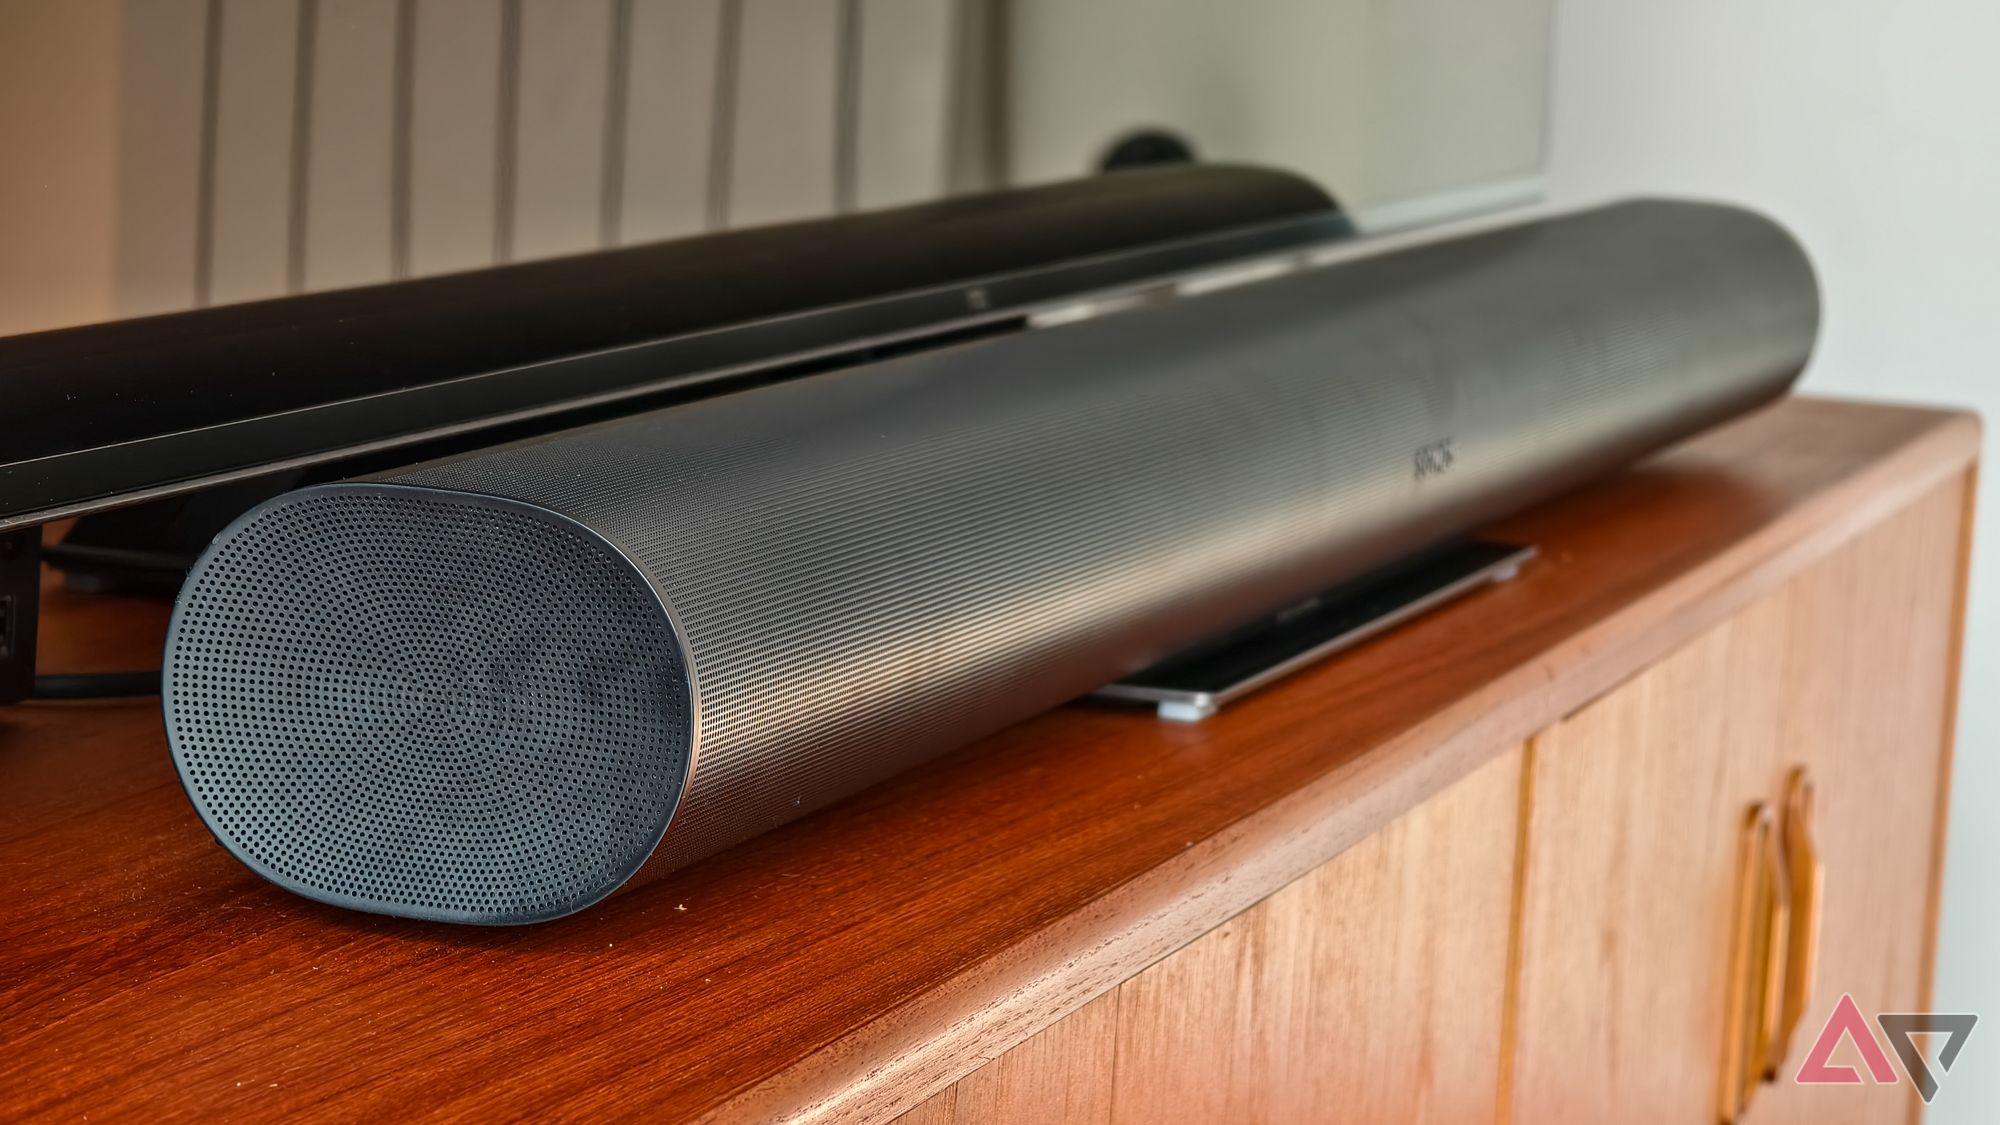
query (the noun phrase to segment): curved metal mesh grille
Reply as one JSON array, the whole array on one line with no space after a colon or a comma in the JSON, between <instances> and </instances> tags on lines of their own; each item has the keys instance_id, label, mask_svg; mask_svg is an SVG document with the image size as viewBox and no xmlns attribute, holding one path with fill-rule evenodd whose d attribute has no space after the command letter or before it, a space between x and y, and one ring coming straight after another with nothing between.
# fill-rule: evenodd
<instances>
[{"instance_id":1,"label":"curved metal mesh grille","mask_svg":"<svg viewBox=\"0 0 2000 1125\"><path fill-rule=\"evenodd\" d=\"M476 922L524 922L568 913L609 893L642 863L661 835L685 777L691 740L691 694L674 631L651 588L611 546L552 515L474 496L446 499L352 486L281 497L224 534L187 582L168 643L164 710L176 761L190 794L221 841L261 874L315 897L388 913Z\"/></svg>"},{"instance_id":2,"label":"curved metal mesh grille","mask_svg":"<svg viewBox=\"0 0 2000 1125\"><path fill-rule=\"evenodd\" d=\"M1073 324L763 387L407 470L392 480L457 492L507 494L566 514L616 539L665 591L699 673L703 717L698 769L654 866L687 864L969 740L1132 672L1198 639L1447 539L1779 393L1798 371L1815 333L1817 290L1796 244L1765 219L1704 204L1632 204L1430 245ZM1451 474L1415 474L1412 456L1444 440L1456 451Z\"/></svg>"},{"instance_id":3,"label":"curved metal mesh grille","mask_svg":"<svg viewBox=\"0 0 2000 1125\"><path fill-rule=\"evenodd\" d=\"M648 870L688 864L1227 628L1515 510L1778 394L1797 374L1813 342L1819 303L1810 267L1789 235L1763 219L1723 207L1644 202L1429 244L1107 317L771 385L399 471L378 485L343 486L338 509L287 499L216 548L185 594L168 699L191 789L224 840L316 897L405 912L544 912L631 858L682 765L646 756L687 738L686 707L667 688L670 651L686 652L700 686L698 760ZM1451 474L1416 472L1415 458L1444 442L1455 452ZM661 590L674 619L642 607L642 588Z\"/></svg>"}]
</instances>

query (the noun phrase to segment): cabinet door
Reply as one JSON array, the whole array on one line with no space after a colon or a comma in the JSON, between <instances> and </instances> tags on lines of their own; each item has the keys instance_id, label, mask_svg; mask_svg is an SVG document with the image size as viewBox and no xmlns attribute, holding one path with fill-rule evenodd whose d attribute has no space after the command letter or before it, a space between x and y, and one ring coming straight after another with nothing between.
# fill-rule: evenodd
<instances>
[{"instance_id":1,"label":"cabinet door","mask_svg":"<svg viewBox=\"0 0 2000 1125\"><path fill-rule=\"evenodd\" d=\"M1779 598L1762 601L1534 740L1528 753L1531 793L1522 903L1513 1120L1538 1123L1627 1121L1704 1122L1715 1120L1744 812L1771 788L1781 732L1780 698L1787 605Z\"/></svg>"},{"instance_id":2,"label":"cabinet door","mask_svg":"<svg viewBox=\"0 0 2000 1125\"><path fill-rule=\"evenodd\" d=\"M1817 981L1778 1083L1764 1090L1746 1121L1822 1125L1916 1118L1920 1104L1910 1086L1797 1086L1792 1078L1841 994L1850 993L1871 1022L1876 1013L1918 1011L1929 1004L1949 757L1962 587L1959 579L1968 485L1956 481L1796 581L1789 592L1793 607L1785 686L1784 744L1789 761L1804 765L1815 782L1815 836L1826 874ZM1858 1065L1852 1046L1842 1046L1834 1061Z\"/></svg>"},{"instance_id":3,"label":"cabinet door","mask_svg":"<svg viewBox=\"0 0 2000 1125\"><path fill-rule=\"evenodd\" d=\"M1884 1121L1908 1112L1910 1086L1797 1087L1791 1077L1840 993L1851 992L1865 1013L1912 1010L1926 998L1938 834L1966 485L1955 481L1879 526L1682 650L1534 740L1527 765L1531 793L1521 899L1517 1026L1508 1095L1516 1122L1713 1121L1718 1117L1726 1008L1733 1001L1730 962L1745 815L1758 802L1779 803L1787 770L1804 764L1817 788L1816 833L1826 864L1818 982L1777 1083L1759 1088L1744 1120Z\"/></svg>"},{"instance_id":4,"label":"cabinet door","mask_svg":"<svg viewBox=\"0 0 2000 1125\"><path fill-rule=\"evenodd\" d=\"M1159 1125L1178 1122L1476 1122L1495 1118L1500 1054L1522 755L1518 749L1502 755L1341 855L1024 1042L902 1117L902 1125L1074 1122L1078 1125Z\"/></svg>"}]
</instances>

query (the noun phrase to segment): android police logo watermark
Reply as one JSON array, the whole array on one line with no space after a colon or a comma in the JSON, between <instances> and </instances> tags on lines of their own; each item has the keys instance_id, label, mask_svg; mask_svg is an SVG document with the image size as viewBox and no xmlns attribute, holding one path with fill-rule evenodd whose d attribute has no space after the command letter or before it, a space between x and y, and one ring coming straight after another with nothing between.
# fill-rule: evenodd
<instances>
[{"instance_id":1,"label":"android police logo watermark","mask_svg":"<svg viewBox=\"0 0 2000 1125\"><path fill-rule=\"evenodd\" d=\"M1977 1022L1975 1013L1881 1013L1875 1018L1881 1032L1925 1103L1931 1102L1938 1092L1941 1077L1952 1068ZM1851 995L1843 993L1794 1078L1799 1085L1830 1085L1859 1084L1864 1080L1856 1067L1832 1062L1832 1056L1843 1038L1851 1039L1872 1082L1892 1086L1902 1078ZM1915 1036L1936 1034L1946 1036L1937 1050L1934 1074Z\"/></svg>"}]
</instances>

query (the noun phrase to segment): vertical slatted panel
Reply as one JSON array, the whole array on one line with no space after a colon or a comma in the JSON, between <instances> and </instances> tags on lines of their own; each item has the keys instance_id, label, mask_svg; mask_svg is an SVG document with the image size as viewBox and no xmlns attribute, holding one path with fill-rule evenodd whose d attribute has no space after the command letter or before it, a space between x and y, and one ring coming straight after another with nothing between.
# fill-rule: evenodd
<instances>
[{"instance_id":1,"label":"vertical slatted panel","mask_svg":"<svg viewBox=\"0 0 2000 1125\"><path fill-rule=\"evenodd\" d=\"M964 93L955 81L973 33L961 16L962 0L120 0L127 59L121 93L118 310L132 314L386 280L692 233L925 199L946 190Z\"/></svg>"},{"instance_id":2,"label":"vertical slatted panel","mask_svg":"<svg viewBox=\"0 0 2000 1125\"><path fill-rule=\"evenodd\" d=\"M861 0L858 6L858 67L853 140L853 204L862 209L915 202L944 194L947 165L947 115L950 105L950 59L954 44L953 6L940 0Z\"/></svg>"},{"instance_id":3,"label":"vertical slatted panel","mask_svg":"<svg viewBox=\"0 0 2000 1125\"><path fill-rule=\"evenodd\" d=\"M747 226L831 214L835 205L835 145L841 5L824 0L741 0L741 25L726 219L729 226Z\"/></svg>"},{"instance_id":4,"label":"vertical slatted panel","mask_svg":"<svg viewBox=\"0 0 2000 1125\"><path fill-rule=\"evenodd\" d=\"M490 265L494 262L502 66L501 50L502 0L417 0L410 50L412 55L408 189L408 271L418 276Z\"/></svg>"},{"instance_id":5,"label":"vertical slatted panel","mask_svg":"<svg viewBox=\"0 0 2000 1125\"><path fill-rule=\"evenodd\" d=\"M620 243L646 242L699 232L705 227L722 12L722 0L633 0L629 33L623 171L617 232Z\"/></svg>"},{"instance_id":6,"label":"vertical slatted panel","mask_svg":"<svg viewBox=\"0 0 2000 1125\"><path fill-rule=\"evenodd\" d=\"M737 94L741 57L742 0L721 0L716 40L715 73L711 114L706 216L708 229L719 230L727 225L733 166Z\"/></svg>"},{"instance_id":7,"label":"vertical slatted panel","mask_svg":"<svg viewBox=\"0 0 2000 1125\"><path fill-rule=\"evenodd\" d=\"M292 0L221 0L213 147L205 229L208 235L200 270L203 303L220 303L277 295L287 289L293 176L292 152L299 32L299 4Z\"/></svg>"},{"instance_id":8,"label":"vertical slatted panel","mask_svg":"<svg viewBox=\"0 0 2000 1125\"><path fill-rule=\"evenodd\" d=\"M1548 0L1417 0L1415 8L1366 15L1363 0L1299 7L1286 0L1241 0L1250 8L1137 0L407 0L117 0L123 52L117 175L116 309L125 315L446 270L924 199L949 191L1083 174L1116 134L1154 123L1186 131L1210 158L1264 160L1302 169L1382 221L1395 208L1531 180L1539 161ZM1147 51L1122 50L1137 25L1147 27Z\"/></svg>"},{"instance_id":9,"label":"vertical slatted panel","mask_svg":"<svg viewBox=\"0 0 2000 1125\"><path fill-rule=\"evenodd\" d=\"M516 177L519 144L520 74L522 55L522 0L502 0L500 35L499 87L496 105L495 136L494 260L505 263L512 259L515 221Z\"/></svg>"},{"instance_id":10,"label":"vertical slatted panel","mask_svg":"<svg viewBox=\"0 0 2000 1125\"><path fill-rule=\"evenodd\" d=\"M393 36L389 191L390 197L390 265L392 277L399 279L409 277L411 170L413 151L412 123L415 80L415 45L417 0L393 0L395 6Z\"/></svg>"},{"instance_id":11,"label":"vertical slatted panel","mask_svg":"<svg viewBox=\"0 0 2000 1125\"><path fill-rule=\"evenodd\" d=\"M855 209L857 171L856 166L861 74L862 0L839 0L835 68L834 207L837 212L846 213Z\"/></svg>"},{"instance_id":12,"label":"vertical slatted panel","mask_svg":"<svg viewBox=\"0 0 2000 1125\"><path fill-rule=\"evenodd\" d=\"M635 0L611 0L610 28L605 80L605 107L603 117L603 155L600 175L599 244L606 247L619 245L623 207L631 51L630 37Z\"/></svg>"},{"instance_id":13,"label":"vertical slatted panel","mask_svg":"<svg viewBox=\"0 0 2000 1125\"><path fill-rule=\"evenodd\" d=\"M305 185L299 197L304 215L303 261L299 264L304 289L315 290L387 281L392 275L391 232L397 0L317 0Z\"/></svg>"},{"instance_id":14,"label":"vertical slatted panel","mask_svg":"<svg viewBox=\"0 0 2000 1125\"><path fill-rule=\"evenodd\" d=\"M197 215L201 177L202 125L210 0L126 0L120 6L119 162L125 169L143 169L143 174L118 175L114 312L120 316L136 316L190 307L195 297Z\"/></svg>"},{"instance_id":15,"label":"vertical slatted panel","mask_svg":"<svg viewBox=\"0 0 2000 1125\"><path fill-rule=\"evenodd\" d=\"M946 128L946 192L953 193L992 189L1008 182L1009 161L1006 124L1009 36L1004 0L952 0L954 35L949 47L950 98Z\"/></svg>"},{"instance_id":16,"label":"vertical slatted panel","mask_svg":"<svg viewBox=\"0 0 2000 1125\"><path fill-rule=\"evenodd\" d=\"M110 0L58 3L15 0L0 3L0 335L104 320L113 314L118 145L118 5ZM28 421L0 406L0 448ZM0 385L15 374L0 368Z\"/></svg>"},{"instance_id":17,"label":"vertical slatted panel","mask_svg":"<svg viewBox=\"0 0 2000 1125\"><path fill-rule=\"evenodd\" d=\"M521 0L517 127L513 173L511 257L521 260L585 251L597 247L600 242L607 99L607 65L611 56L612 5L606 0Z\"/></svg>"}]
</instances>

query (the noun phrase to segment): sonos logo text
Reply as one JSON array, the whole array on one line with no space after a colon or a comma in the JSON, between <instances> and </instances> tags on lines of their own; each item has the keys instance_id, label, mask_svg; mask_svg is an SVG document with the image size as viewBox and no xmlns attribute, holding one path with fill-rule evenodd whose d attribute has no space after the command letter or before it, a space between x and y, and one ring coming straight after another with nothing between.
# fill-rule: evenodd
<instances>
[{"instance_id":1,"label":"sonos logo text","mask_svg":"<svg viewBox=\"0 0 2000 1125\"><path fill-rule=\"evenodd\" d=\"M1415 479L1420 480L1441 475L1450 469L1455 462L1454 438L1447 438L1418 448L1412 455Z\"/></svg>"}]
</instances>

